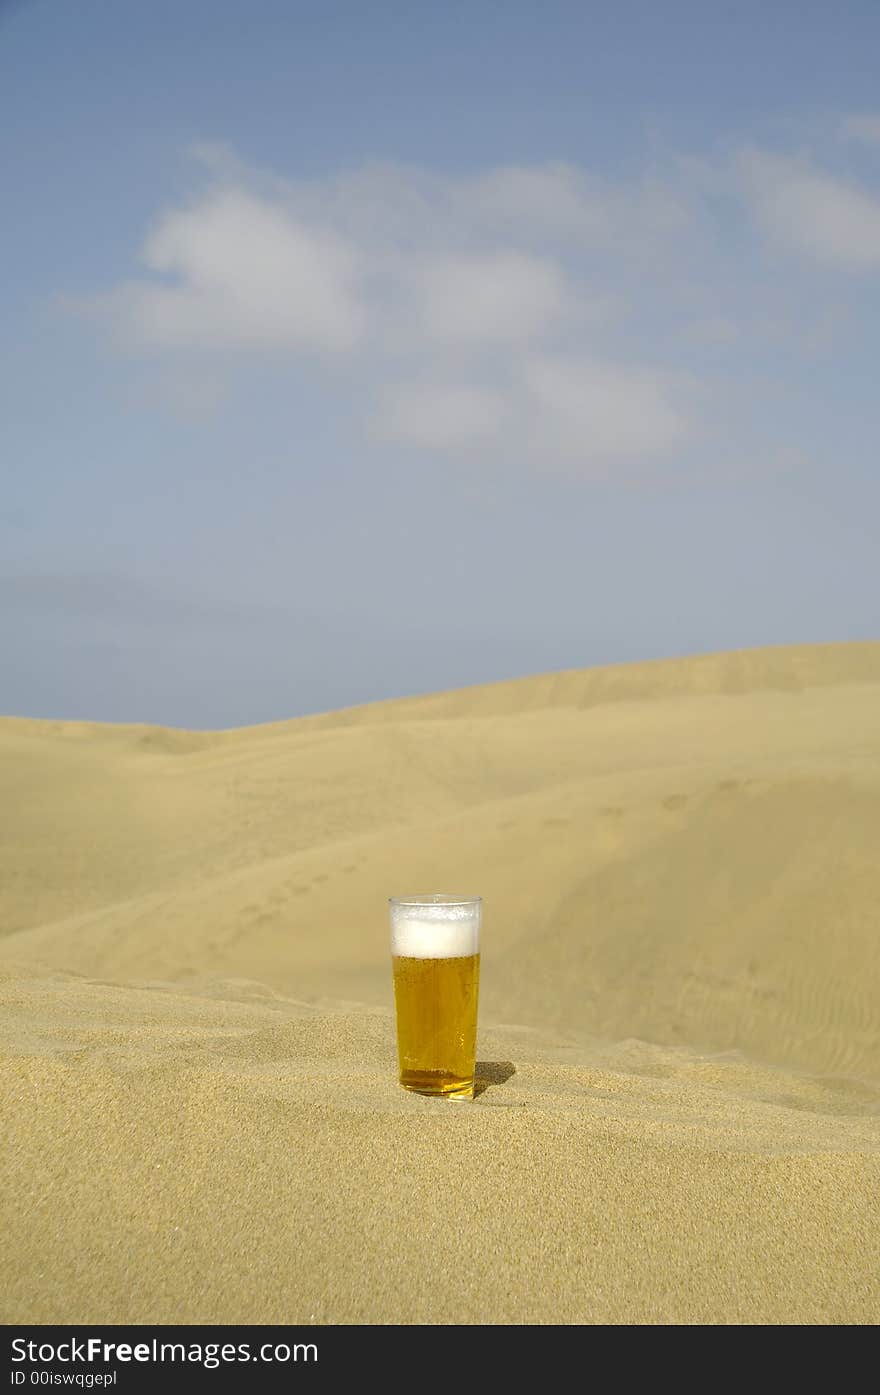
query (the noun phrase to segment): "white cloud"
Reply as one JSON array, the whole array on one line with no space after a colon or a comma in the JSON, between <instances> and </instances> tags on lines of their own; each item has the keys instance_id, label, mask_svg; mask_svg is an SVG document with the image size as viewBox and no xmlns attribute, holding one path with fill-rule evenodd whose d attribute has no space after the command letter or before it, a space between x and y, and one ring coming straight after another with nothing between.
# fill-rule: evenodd
<instances>
[{"instance_id":1,"label":"white cloud","mask_svg":"<svg viewBox=\"0 0 880 1395\"><path fill-rule=\"evenodd\" d=\"M358 245L408 254L416 248L439 254L511 247L546 254L548 250L614 248L616 252L635 251L681 235L692 216L686 200L673 185L651 178L614 183L570 164L554 161L533 165L501 165L468 176L441 175L421 167L374 161L353 170L314 181L287 184L271 175L259 175L260 185L272 197L287 197L310 220L335 228ZM247 178L247 171L228 154L203 153L199 153L214 174L238 182Z\"/></svg>"},{"instance_id":2,"label":"white cloud","mask_svg":"<svg viewBox=\"0 0 880 1395\"><path fill-rule=\"evenodd\" d=\"M109 302L122 326L135 338L159 347L208 349L217 347L267 345L338 351L352 348L363 332L363 311L356 291L357 253L331 230L306 226L288 211L242 191L226 189L213 194L189 208L166 213L146 241L142 258L149 270L174 278L170 284L157 281L130 284L118 290Z\"/></svg>"},{"instance_id":3,"label":"white cloud","mask_svg":"<svg viewBox=\"0 0 880 1395\"><path fill-rule=\"evenodd\" d=\"M649 180L613 187L570 165L506 166L458 179L391 165L371 165L342 175L297 184L249 170L227 150L208 147L197 153L209 180L200 197L161 215L140 252L146 274L91 301L128 341L163 352L181 385L214 381L200 370L216 349L288 355L293 372L306 356L342 358L367 436L411 451L488 456L542 468L559 460L591 469L597 460L623 461L662 455L687 436L690 422L680 394L658 370L615 362L608 343L628 312L617 263L648 267L660 246L675 246L688 219L680 199ZM212 394L195 391L195 409L209 409ZM593 257L605 258L604 274L589 266Z\"/></svg>"},{"instance_id":4,"label":"white cloud","mask_svg":"<svg viewBox=\"0 0 880 1395\"><path fill-rule=\"evenodd\" d=\"M586 463L663 456L683 444L690 432L689 418L677 398L676 385L665 375L655 370L609 363L583 357L541 356L525 364L524 379L534 410L529 414L536 449L545 449L561 460Z\"/></svg>"},{"instance_id":5,"label":"white cloud","mask_svg":"<svg viewBox=\"0 0 880 1395\"><path fill-rule=\"evenodd\" d=\"M826 263L857 271L880 267L880 201L857 186L819 171L802 162L761 152L750 152L742 156L740 166L747 190L763 227L779 242Z\"/></svg>"},{"instance_id":6,"label":"white cloud","mask_svg":"<svg viewBox=\"0 0 880 1395\"><path fill-rule=\"evenodd\" d=\"M670 160L666 174L613 183L570 164L505 165L458 177L388 163L298 183L249 168L224 149L201 150L204 186L186 206L164 210L141 248L142 274L91 300L128 342L149 347L162 372L178 383L174 410L207 413L232 383L242 356L257 351L298 375L309 369L317 391L346 394L344 418L359 422L365 439L405 450L585 474L695 455L698 442L714 456L710 400L716 440L728 447L745 347L748 374L760 350L810 352L804 323L844 323L837 290L804 296L806 256L846 270L880 267L880 202L865 189L795 159L753 150L731 160ZM774 241L801 254L783 263L739 235L745 207Z\"/></svg>"},{"instance_id":7,"label":"white cloud","mask_svg":"<svg viewBox=\"0 0 880 1395\"><path fill-rule=\"evenodd\" d=\"M514 461L539 461L548 468L561 463L591 474L597 466L665 457L686 442L693 426L684 405L685 385L658 371L588 358L553 354L528 357L518 364L511 383L493 390L451 382L408 382L395 384L386 394L372 424L376 437L412 447L459 452L471 450Z\"/></svg>"},{"instance_id":8,"label":"white cloud","mask_svg":"<svg viewBox=\"0 0 880 1395\"><path fill-rule=\"evenodd\" d=\"M478 216L497 226L522 230L524 226L536 227L547 233L574 235L587 242L603 241L611 235L613 208L609 190L590 185L583 172L568 164L557 162L538 167L518 166L502 166L471 181L464 195L478 212Z\"/></svg>"},{"instance_id":9,"label":"white cloud","mask_svg":"<svg viewBox=\"0 0 880 1395\"><path fill-rule=\"evenodd\" d=\"M435 451L452 451L485 446L496 447L504 440L509 429L509 405L502 393L463 384L436 382L395 384L385 392L372 424L376 437L403 445Z\"/></svg>"},{"instance_id":10,"label":"white cloud","mask_svg":"<svg viewBox=\"0 0 880 1395\"><path fill-rule=\"evenodd\" d=\"M549 239L585 248L614 246L619 253L644 249L647 244L681 233L691 219L689 210L673 188L650 179L638 179L629 184L610 184L568 163L554 162L539 166L502 166L460 184L459 194L472 216L498 232Z\"/></svg>"},{"instance_id":11,"label":"white cloud","mask_svg":"<svg viewBox=\"0 0 880 1395\"><path fill-rule=\"evenodd\" d=\"M297 182L251 167L221 146L198 149L201 185L186 205L162 210L140 249L140 272L77 307L109 322L126 344L151 350L135 371L153 401L189 418L246 410L253 374L244 363L272 364L274 413L335 414L367 468L394 453L407 465L445 459L503 476L505 468L592 478L664 468L679 480L756 471L792 470L813 450L811 400L817 354L833 376L854 343L869 362L873 331L863 274L880 270L880 197L843 166L862 163L837 143L838 166L819 167L810 157L761 150L670 155L659 170L614 181L569 163L508 164L457 175L383 162ZM880 135L880 114L863 113L837 122L841 135L874 144Z\"/></svg>"},{"instance_id":12,"label":"white cloud","mask_svg":"<svg viewBox=\"0 0 880 1395\"><path fill-rule=\"evenodd\" d=\"M843 136L872 145L880 145L880 113L861 113L850 115L843 120L841 128Z\"/></svg>"},{"instance_id":13,"label":"white cloud","mask_svg":"<svg viewBox=\"0 0 880 1395\"><path fill-rule=\"evenodd\" d=\"M560 319L565 307L565 281L559 267L550 261L510 250L493 253L432 258L414 268L414 292L419 323L428 339L471 344L529 340L542 336Z\"/></svg>"}]
</instances>

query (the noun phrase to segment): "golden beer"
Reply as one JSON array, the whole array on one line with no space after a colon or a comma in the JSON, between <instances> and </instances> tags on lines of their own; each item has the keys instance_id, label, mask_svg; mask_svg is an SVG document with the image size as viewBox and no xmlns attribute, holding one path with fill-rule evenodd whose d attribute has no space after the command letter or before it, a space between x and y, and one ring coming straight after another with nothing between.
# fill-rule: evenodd
<instances>
[{"instance_id":1,"label":"golden beer","mask_svg":"<svg viewBox=\"0 0 880 1395\"><path fill-rule=\"evenodd\" d=\"M467 1097L473 1094L480 956L476 955L435 959L396 956L393 960L400 1074L400 1084L413 1091L452 1097Z\"/></svg>"},{"instance_id":2,"label":"golden beer","mask_svg":"<svg viewBox=\"0 0 880 1395\"><path fill-rule=\"evenodd\" d=\"M472 1098L474 1089L479 967L480 899L431 896L392 899L390 903L392 951L400 1080L403 1087L416 1092L453 1099Z\"/></svg>"}]
</instances>

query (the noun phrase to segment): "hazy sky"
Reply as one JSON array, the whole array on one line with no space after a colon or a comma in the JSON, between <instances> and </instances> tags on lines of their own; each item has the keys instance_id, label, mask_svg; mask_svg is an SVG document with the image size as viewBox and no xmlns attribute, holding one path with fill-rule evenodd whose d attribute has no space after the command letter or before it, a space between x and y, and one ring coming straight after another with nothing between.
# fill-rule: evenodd
<instances>
[{"instance_id":1,"label":"hazy sky","mask_svg":"<svg viewBox=\"0 0 880 1395\"><path fill-rule=\"evenodd\" d=\"M880 4L875 0L678 0L298 3L294 0L0 0L0 468L0 711L215 727L253 722L374 699L566 667L768 643L880 637L880 319Z\"/></svg>"}]
</instances>

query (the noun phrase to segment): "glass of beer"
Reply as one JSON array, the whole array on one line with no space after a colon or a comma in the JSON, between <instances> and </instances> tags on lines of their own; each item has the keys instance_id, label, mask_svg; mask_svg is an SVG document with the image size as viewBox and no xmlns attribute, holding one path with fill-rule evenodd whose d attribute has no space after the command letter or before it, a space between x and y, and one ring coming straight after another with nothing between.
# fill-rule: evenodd
<instances>
[{"instance_id":1,"label":"glass of beer","mask_svg":"<svg viewBox=\"0 0 880 1395\"><path fill-rule=\"evenodd\" d=\"M390 899L391 939L401 1086L417 1093L454 1099L471 1099L474 1093L476 1032L479 974L479 946L482 898L435 894Z\"/></svg>"}]
</instances>

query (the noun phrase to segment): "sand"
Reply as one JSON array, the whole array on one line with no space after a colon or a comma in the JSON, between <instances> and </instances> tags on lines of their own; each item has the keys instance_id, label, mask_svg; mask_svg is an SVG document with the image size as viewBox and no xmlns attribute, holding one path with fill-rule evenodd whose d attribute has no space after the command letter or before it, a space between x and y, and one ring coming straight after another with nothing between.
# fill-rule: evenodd
<instances>
[{"instance_id":1,"label":"sand","mask_svg":"<svg viewBox=\"0 0 880 1395\"><path fill-rule=\"evenodd\" d=\"M388 1323L877 1322L880 1310L880 643L784 648L557 674L225 733L0 719L0 1217L0 1321ZM407 1095L396 1083L385 898L429 889L485 896L478 1095L470 1104Z\"/></svg>"}]
</instances>

